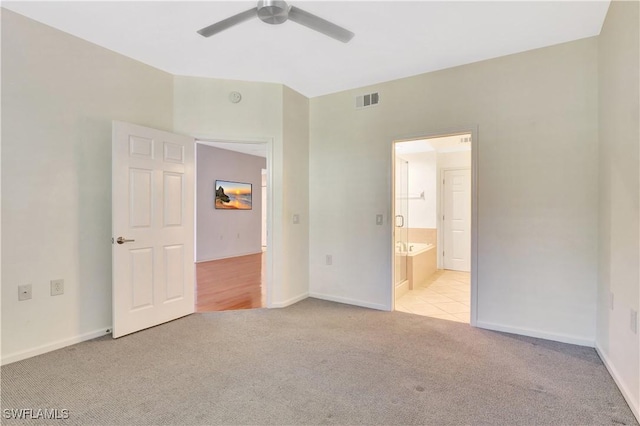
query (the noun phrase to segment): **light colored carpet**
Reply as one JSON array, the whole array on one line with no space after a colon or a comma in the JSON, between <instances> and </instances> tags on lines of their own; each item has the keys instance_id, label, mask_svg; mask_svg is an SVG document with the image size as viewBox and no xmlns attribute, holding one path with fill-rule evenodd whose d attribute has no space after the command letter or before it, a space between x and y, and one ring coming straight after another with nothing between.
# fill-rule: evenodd
<instances>
[{"instance_id":1,"label":"light colored carpet","mask_svg":"<svg viewBox=\"0 0 640 426\"><path fill-rule=\"evenodd\" d=\"M53 408L69 410L70 419L44 422L50 424L107 425L190 424L350 424L368 424L588 425L638 425L606 369L593 349L471 328L465 324L395 312L389 313L312 299L308 299L288 308L197 314L116 340L107 336L2 367L2 408ZM39 423L2 420L5 424Z\"/></svg>"}]
</instances>

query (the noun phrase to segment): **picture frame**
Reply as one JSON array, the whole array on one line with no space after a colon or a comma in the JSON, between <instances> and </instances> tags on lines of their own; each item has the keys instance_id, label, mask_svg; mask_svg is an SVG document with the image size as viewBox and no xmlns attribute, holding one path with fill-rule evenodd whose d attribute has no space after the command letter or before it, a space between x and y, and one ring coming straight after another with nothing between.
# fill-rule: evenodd
<instances>
[{"instance_id":1,"label":"picture frame","mask_svg":"<svg viewBox=\"0 0 640 426\"><path fill-rule=\"evenodd\" d=\"M214 205L215 209L228 210L252 210L252 183L247 183L224 180L215 180L214 193Z\"/></svg>"}]
</instances>

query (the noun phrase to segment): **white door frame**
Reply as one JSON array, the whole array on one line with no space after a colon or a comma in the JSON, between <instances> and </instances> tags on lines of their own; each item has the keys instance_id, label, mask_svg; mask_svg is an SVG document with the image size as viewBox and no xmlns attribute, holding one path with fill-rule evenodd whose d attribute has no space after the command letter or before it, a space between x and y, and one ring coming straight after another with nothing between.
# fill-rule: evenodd
<instances>
[{"instance_id":1,"label":"white door frame","mask_svg":"<svg viewBox=\"0 0 640 426\"><path fill-rule=\"evenodd\" d=\"M204 142L212 142L242 144L266 144L267 158L266 156L267 182L267 237L266 268L265 281L266 302L267 308L273 308L273 269L274 261L273 228L273 204L272 200L273 190L273 137L254 137L232 138L207 135L192 135L196 139L195 143L207 146ZM194 217L194 247L197 242L197 222ZM197 149L194 167L195 167L195 190L197 190ZM196 206L194 206L194 215L197 211ZM193 202L197 202L197 197L195 197Z\"/></svg>"},{"instance_id":2,"label":"white door frame","mask_svg":"<svg viewBox=\"0 0 640 426\"><path fill-rule=\"evenodd\" d=\"M390 147L391 151L390 180L390 196L388 211L391 212L390 218L395 218L395 187L394 183L395 177L395 143L416 140L466 134L471 134L472 141L471 146L471 260L470 283L471 287L470 302L470 325L476 327L478 318L478 293L479 289L478 274L478 211L479 141L477 125L466 125L468 126L453 127L435 131L427 131L419 133L400 136L391 140ZM394 220L389 220L390 233L388 239L389 257L391 264L391 269L389 310L395 310L395 269Z\"/></svg>"}]
</instances>

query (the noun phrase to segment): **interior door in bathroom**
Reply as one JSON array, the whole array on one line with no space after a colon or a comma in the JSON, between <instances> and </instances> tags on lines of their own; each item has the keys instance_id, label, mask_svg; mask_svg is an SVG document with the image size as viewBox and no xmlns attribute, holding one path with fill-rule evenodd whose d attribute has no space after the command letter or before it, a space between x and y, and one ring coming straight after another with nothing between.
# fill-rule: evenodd
<instances>
[{"instance_id":1,"label":"interior door in bathroom","mask_svg":"<svg viewBox=\"0 0 640 426\"><path fill-rule=\"evenodd\" d=\"M444 170L443 197L443 249L444 253L443 260L444 269L470 272L471 230L471 169L460 169L458 170Z\"/></svg>"}]
</instances>

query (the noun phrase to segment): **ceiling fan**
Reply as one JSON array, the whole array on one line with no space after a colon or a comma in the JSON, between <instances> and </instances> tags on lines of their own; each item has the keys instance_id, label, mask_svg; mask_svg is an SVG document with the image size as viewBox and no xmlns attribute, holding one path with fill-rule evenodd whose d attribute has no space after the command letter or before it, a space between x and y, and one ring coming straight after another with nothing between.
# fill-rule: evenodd
<instances>
[{"instance_id":1,"label":"ceiling fan","mask_svg":"<svg viewBox=\"0 0 640 426\"><path fill-rule=\"evenodd\" d=\"M279 0L262 0L258 2L257 7L235 15L197 31L201 35L205 37L209 37L231 27L256 17L268 24L281 24L288 20L292 21L345 43L349 42L354 37L353 33L341 27L326 20L296 7L288 5L285 1Z\"/></svg>"}]
</instances>

